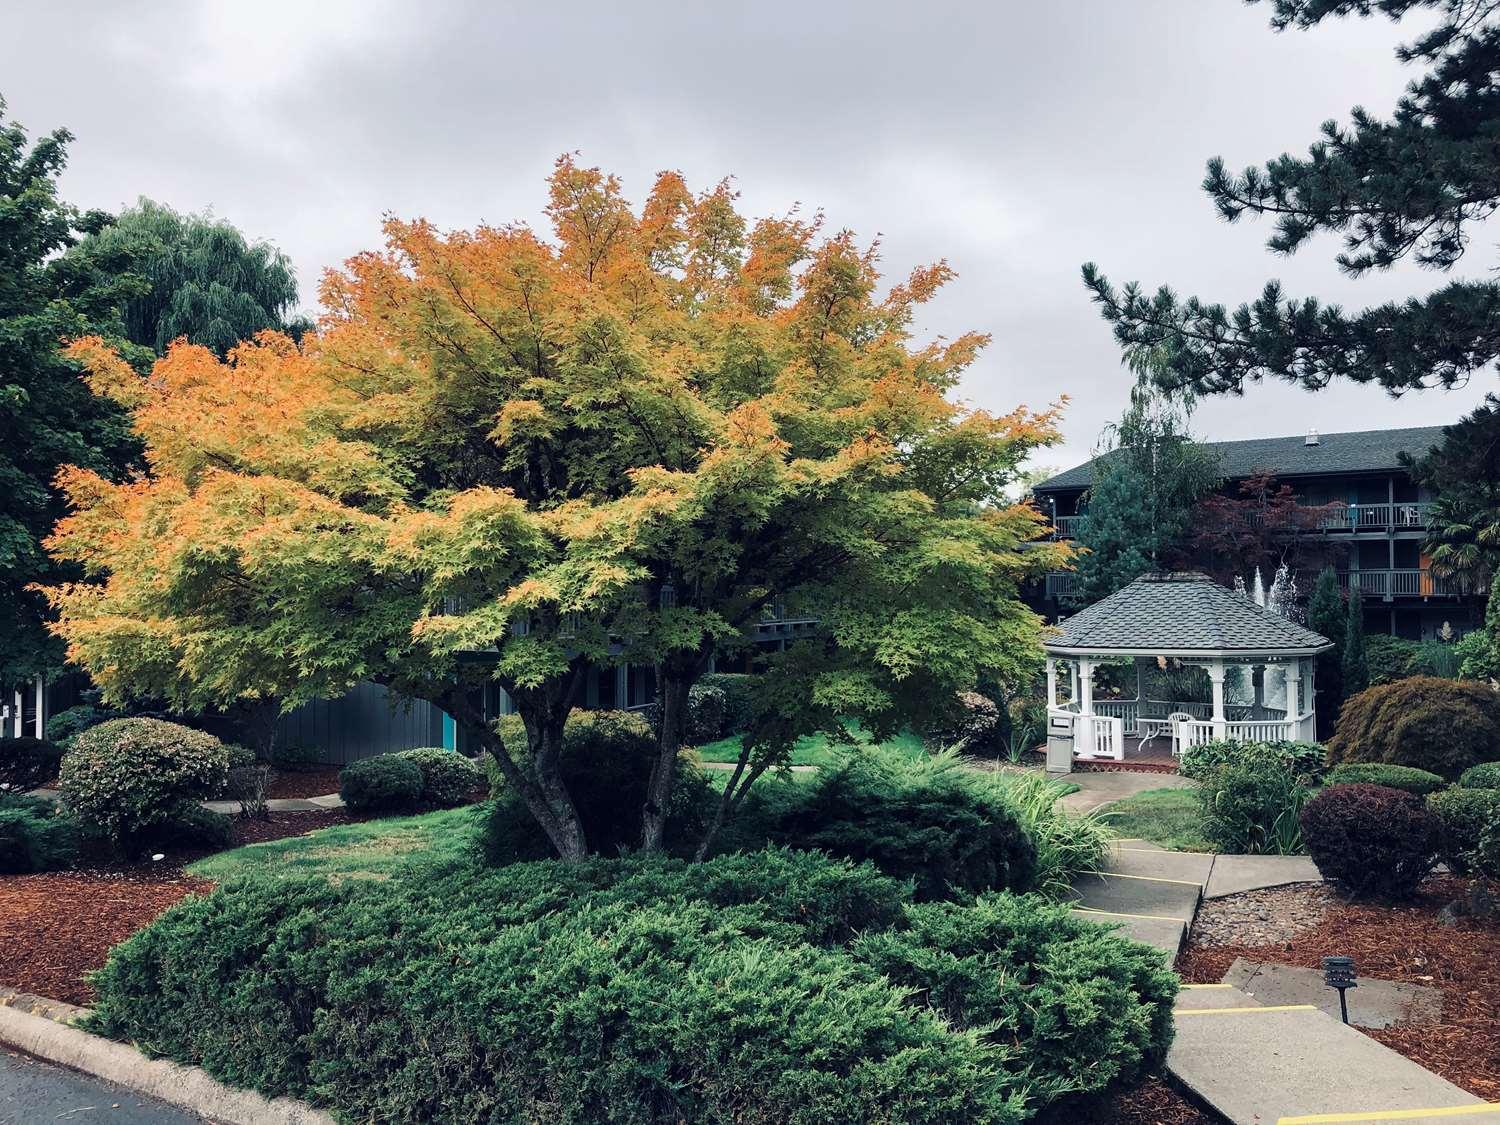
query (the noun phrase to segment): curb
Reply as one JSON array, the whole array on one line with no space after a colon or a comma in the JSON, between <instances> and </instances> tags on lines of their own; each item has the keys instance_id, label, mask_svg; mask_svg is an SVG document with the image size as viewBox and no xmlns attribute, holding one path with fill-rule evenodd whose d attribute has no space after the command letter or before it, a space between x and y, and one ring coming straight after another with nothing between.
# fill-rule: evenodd
<instances>
[{"instance_id":1,"label":"curb","mask_svg":"<svg viewBox=\"0 0 1500 1125\"><path fill-rule=\"evenodd\" d=\"M71 1025L89 1010L0 986L0 1042L30 1055L106 1080L135 1092L189 1110L226 1125L336 1125L334 1117L295 1099L280 1097L269 1100L255 1092L226 1086L198 1067L185 1066L163 1059L149 1059L134 1047L99 1037Z\"/></svg>"}]
</instances>

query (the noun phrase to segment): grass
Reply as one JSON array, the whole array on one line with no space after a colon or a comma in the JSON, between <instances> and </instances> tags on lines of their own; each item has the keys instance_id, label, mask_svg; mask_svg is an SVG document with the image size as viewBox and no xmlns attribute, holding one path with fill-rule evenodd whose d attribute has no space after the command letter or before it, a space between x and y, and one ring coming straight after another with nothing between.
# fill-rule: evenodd
<instances>
[{"instance_id":1,"label":"grass","mask_svg":"<svg viewBox=\"0 0 1500 1125\"><path fill-rule=\"evenodd\" d=\"M1111 804L1100 815L1119 837L1144 840L1171 850L1197 852L1209 852L1215 849L1201 834L1201 811L1196 790L1191 788L1165 788L1144 791Z\"/></svg>"},{"instance_id":2,"label":"grass","mask_svg":"<svg viewBox=\"0 0 1500 1125\"><path fill-rule=\"evenodd\" d=\"M842 745L823 733L802 737L794 748L790 760L791 765L822 766L835 761L843 749ZM737 762L744 742L742 735L735 735L695 748L703 763L732 763ZM878 744L912 758L926 755L927 751L920 737L910 731L903 731L887 742ZM849 734L861 744L872 745L871 735L856 723L845 724Z\"/></svg>"},{"instance_id":3,"label":"grass","mask_svg":"<svg viewBox=\"0 0 1500 1125\"><path fill-rule=\"evenodd\" d=\"M448 859L461 857L471 849L485 806L470 806L406 817L393 817L325 828L307 835L251 845L212 855L188 867L191 874L219 882L238 876L262 872L284 875L319 874L331 877L383 877L414 859Z\"/></svg>"}]
</instances>

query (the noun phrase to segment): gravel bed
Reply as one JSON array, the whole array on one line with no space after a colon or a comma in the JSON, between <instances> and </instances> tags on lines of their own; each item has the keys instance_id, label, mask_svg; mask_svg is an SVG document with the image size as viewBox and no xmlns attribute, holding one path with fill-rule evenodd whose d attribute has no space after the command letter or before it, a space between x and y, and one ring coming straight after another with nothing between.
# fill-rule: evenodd
<instances>
[{"instance_id":1,"label":"gravel bed","mask_svg":"<svg viewBox=\"0 0 1500 1125\"><path fill-rule=\"evenodd\" d=\"M1200 908L1190 936L1191 944L1198 947L1245 946L1265 946L1286 942L1322 923L1329 908L1339 900L1332 890L1321 884L1304 883L1253 891L1205 901Z\"/></svg>"}]
</instances>

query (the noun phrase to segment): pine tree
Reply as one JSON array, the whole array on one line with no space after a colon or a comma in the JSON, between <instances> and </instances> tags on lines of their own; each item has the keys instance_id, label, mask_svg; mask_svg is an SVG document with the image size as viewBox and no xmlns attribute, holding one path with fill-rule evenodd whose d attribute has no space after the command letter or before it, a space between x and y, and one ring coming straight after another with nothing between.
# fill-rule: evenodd
<instances>
[{"instance_id":1,"label":"pine tree","mask_svg":"<svg viewBox=\"0 0 1500 1125\"><path fill-rule=\"evenodd\" d=\"M1136 358L1137 380L1130 403L1119 422L1109 427L1094 461L1095 479L1087 498L1087 515L1077 540L1086 550L1077 564L1078 582L1076 598L1082 605L1102 599L1148 571L1173 568L1184 556L1195 506L1219 481L1218 461L1210 451L1193 441L1189 428L1193 405L1192 395L1167 396L1154 385L1154 357L1145 354Z\"/></svg>"},{"instance_id":2,"label":"pine tree","mask_svg":"<svg viewBox=\"0 0 1500 1125\"><path fill-rule=\"evenodd\" d=\"M1318 698L1317 712L1320 737L1326 737L1336 720L1343 701L1343 656L1348 626L1348 615L1335 570L1330 566L1321 571L1309 599L1307 614L1308 627L1334 643L1333 647L1317 655L1316 662L1315 688Z\"/></svg>"},{"instance_id":3,"label":"pine tree","mask_svg":"<svg viewBox=\"0 0 1500 1125\"><path fill-rule=\"evenodd\" d=\"M1357 588L1352 590L1348 601L1342 658L1342 691L1345 699L1351 698L1369 687L1369 670L1364 631L1362 597Z\"/></svg>"},{"instance_id":4,"label":"pine tree","mask_svg":"<svg viewBox=\"0 0 1500 1125\"><path fill-rule=\"evenodd\" d=\"M1267 245L1276 254L1291 254L1321 231L1343 236L1339 266L1354 278L1410 258L1431 269L1450 270L1458 263L1474 234L1470 228L1500 206L1500 149L1493 142L1500 120L1500 8L1490 0L1272 0L1274 28L1312 28L1326 19L1379 11L1396 21L1415 8L1441 11L1439 25L1397 52L1403 60L1427 67L1400 98L1389 121L1356 107L1346 128L1330 121L1305 158L1284 155L1234 176L1219 157L1210 161L1204 187L1228 222L1249 214L1274 217L1277 226ZM1193 297L1182 301L1166 286L1149 298L1134 282L1117 292L1092 262L1083 267L1084 280L1125 349L1160 348L1162 385L1233 394L1269 376L1317 390L1336 378L1379 385L1394 392L1435 386L1453 387L1500 358L1500 281L1456 280L1422 298L1391 302L1351 314L1336 305L1288 297L1275 280L1268 283L1260 297L1233 310Z\"/></svg>"}]
</instances>

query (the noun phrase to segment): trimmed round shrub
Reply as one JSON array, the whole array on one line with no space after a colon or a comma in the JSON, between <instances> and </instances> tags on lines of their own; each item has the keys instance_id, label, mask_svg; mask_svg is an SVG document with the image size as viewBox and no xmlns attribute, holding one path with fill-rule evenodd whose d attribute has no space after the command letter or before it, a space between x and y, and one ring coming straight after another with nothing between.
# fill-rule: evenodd
<instances>
[{"instance_id":1,"label":"trimmed round shrub","mask_svg":"<svg viewBox=\"0 0 1500 1125\"><path fill-rule=\"evenodd\" d=\"M639 846L642 830L641 818L650 776L658 754L657 740L646 720L638 713L617 711L575 711L566 721L559 769L581 822L590 852L608 855ZM491 863L498 865L524 858L539 858L554 854L519 797L509 788L493 762L487 766L496 797L483 838L483 850ZM685 755L679 759L667 826L668 845L682 849L700 837L709 783L702 771ZM513 759L525 768L529 758L525 730L519 715L502 719L498 730Z\"/></svg>"},{"instance_id":2,"label":"trimmed round shrub","mask_svg":"<svg viewBox=\"0 0 1500 1125\"><path fill-rule=\"evenodd\" d=\"M44 786L58 777L65 748L50 740L41 740L29 737L12 738L0 738L0 792L21 793Z\"/></svg>"},{"instance_id":3,"label":"trimmed round shrub","mask_svg":"<svg viewBox=\"0 0 1500 1125\"><path fill-rule=\"evenodd\" d=\"M835 765L823 767L813 781L769 789L759 797L753 789L734 831L721 843L726 850L749 835L796 847L814 849L859 861L868 860L888 874L913 881L918 900L947 899L957 893L1032 889L1038 873L1037 844L1003 789L965 768L955 754L911 760L889 752L868 749L852 752Z\"/></svg>"},{"instance_id":4,"label":"trimmed round shrub","mask_svg":"<svg viewBox=\"0 0 1500 1125\"><path fill-rule=\"evenodd\" d=\"M1471 767L1463 772L1459 780L1459 785L1464 788L1473 789L1500 789L1500 762L1487 762Z\"/></svg>"},{"instance_id":5,"label":"trimmed round shrub","mask_svg":"<svg viewBox=\"0 0 1500 1125\"><path fill-rule=\"evenodd\" d=\"M1447 787L1447 782L1441 777L1428 771L1412 767L1375 763L1346 763L1334 767L1327 776L1328 784L1349 784L1358 783L1378 785L1401 790L1420 796L1425 796Z\"/></svg>"},{"instance_id":6,"label":"trimmed round shrub","mask_svg":"<svg viewBox=\"0 0 1500 1125\"><path fill-rule=\"evenodd\" d=\"M0 874L19 874L57 870L70 866L77 860L82 844L83 834L76 818L52 802L44 799L21 796L0 795Z\"/></svg>"},{"instance_id":7,"label":"trimmed round shrub","mask_svg":"<svg viewBox=\"0 0 1500 1125\"><path fill-rule=\"evenodd\" d=\"M1327 767L1327 753L1321 744L1295 741L1243 742L1226 739L1215 739L1185 748L1179 760L1179 773L1192 780L1204 781L1224 765L1264 761L1277 764L1290 775L1314 782L1321 779Z\"/></svg>"},{"instance_id":8,"label":"trimmed round shrub","mask_svg":"<svg viewBox=\"0 0 1500 1125\"><path fill-rule=\"evenodd\" d=\"M423 772L417 764L396 754L385 754L352 763L340 772L340 796L351 812L384 813L410 811L420 804L423 786Z\"/></svg>"},{"instance_id":9,"label":"trimmed round shrub","mask_svg":"<svg viewBox=\"0 0 1500 1125\"><path fill-rule=\"evenodd\" d=\"M422 786L419 798L422 804L437 807L455 807L464 803L475 790L484 786L484 775L474 762L455 751L442 748L421 748L397 753L393 756L414 763L422 774Z\"/></svg>"},{"instance_id":10,"label":"trimmed round shrub","mask_svg":"<svg viewBox=\"0 0 1500 1125\"><path fill-rule=\"evenodd\" d=\"M1320 873L1353 897L1402 897L1410 895L1431 870L1442 841L1442 824L1419 797L1396 789L1370 784L1330 785L1307 803L1300 816L1304 841Z\"/></svg>"},{"instance_id":11,"label":"trimmed round shrub","mask_svg":"<svg viewBox=\"0 0 1500 1125\"><path fill-rule=\"evenodd\" d=\"M89 704L79 704L56 713L47 719L44 730L47 740L55 743L64 744L81 732L108 720L119 717L118 713L101 709Z\"/></svg>"},{"instance_id":12,"label":"trimmed round shrub","mask_svg":"<svg viewBox=\"0 0 1500 1125\"><path fill-rule=\"evenodd\" d=\"M176 817L183 802L203 799L221 791L227 779L228 754L223 744L212 735L170 722L147 718L110 720L77 735L62 760L60 783L67 804L83 822L96 825L110 841L128 851L138 850L143 833Z\"/></svg>"},{"instance_id":13,"label":"trimmed round shrub","mask_svg":"<svg viewBox=\"0 0 1500 1125\"><path fill-rule=\"evenodd\" d=\"M753 721L754 699L756 677L748 673L708 673L700 678L697 686L719 689L724 694L724 707L719 737L723 737L747 731Z\"/></svg>"},{"instance_id":14,"label":"trimmed round shrub","mask_svg":"<svg viewBox=\"0 0 1500 1125\"><path fill-rule=\"evenodd\" d=\"M1486 685L1427 676L1417 676L1370 688L1344 702L1333 737L1328 742L1330 762L1377 762L1425 769L1452 781L1478 763L1500 760L1500 694Z\"/></svg>"},{"instance_id":15,"label":"trimmed round shrub","mask_svg":"<svg viewBox=\"0 0 1500 1125\"><path fill-rule=\"evenodd\" d=\"M295 772L313 770L322 765L321 752L315 748L293 744L276 744L270 752L270 763L277 769L289 772Z\"/></svg>"},{"instance_id":16,"label":"trimmed round shrub","mask_svg":"<svg viewBox=\"0 0 1500 1125\"><path fill-rule=\"evenodd\" d=\"M98 977L91 1028L273 1095L298 1095L356 1121L564 1121L587 1125L680 1121L714 1125L861 1122L1016 1124L1043 1110L1078 1121L1074 1098L1108 1093L1159 1063L1170 1041L1176 979L1156 952L1028 896L995 895L965 905L911 906L907 887L873 870L806 853L767 851L692 864L640 857L518 864L500 870L426 867L383 881L259 877L183 902L115 949Z\"/></svg>"},{"instance_id":17,"label":"trimmed round shrub","mask_svg":"<svg viewBox=\"0 0 1500 1125\"><path fill-rule=\"evenodd\" d=\"M1203 779L1198 792L1203 812L1201 834L1220 852L1234 854L1294 854L1301 851L1300 813L1312 793L1288 768L1288 759L1271 750L1222 764Z\"/></svg>"},{"instance_id":18,"label":"trimmed round shrub","mask_svg":"<svg viewBox=\"0 0 1500 1125\"><path fill-rule=\"evenodd\" d=\"M1471 865L1476 872L1490 879L1500 879L1500 817L1490 821L1480 836L1475 848L1470 854Z\"/></svg>"},{"instance_id":19,"label":"trimmed round shrub","mask_svg":"<svg viewBox=\"0 0 1500 1125\"><path fill-rule=\"evenodd\" d=\"M1471 868L1471 858L1487 826L1500 821L1500 790L1456 788L1432 794L1427 800L1428 809L1440 820L1442 831L1440 854L1443 861L1455 872L1465 873Z\"/></svg>"}]
</instances>

